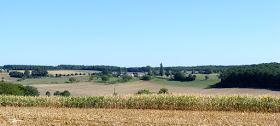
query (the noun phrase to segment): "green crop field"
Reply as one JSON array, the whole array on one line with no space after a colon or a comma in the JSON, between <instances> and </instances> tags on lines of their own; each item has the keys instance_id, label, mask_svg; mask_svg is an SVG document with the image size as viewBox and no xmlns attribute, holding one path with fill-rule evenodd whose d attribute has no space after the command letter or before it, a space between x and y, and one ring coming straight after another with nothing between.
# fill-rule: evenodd
<instances>
[{"instance_id":1,"label":"green crop field","mask_svg":"<svg viewBox=\"0 0 280 126\"><path fill-rule=\"evenodd\" d=\"M279 97L267 96L257 96L259 97L245 95L245 96L236 95L234 96L214 96L192 95L177 95L171 94L173 95L129 95L107 96L102 96L80 97L48 97L10 96L1 95L0 98L1 102L0 106L30 107L61 107L94 108L106 108L129 109L149 109L172 110L182 110L205 111L229 111L252 112L280 112L280 101Z\"/></svg>"},{"instance_id":2,"label":"green crop field","mask_svg":"<svg viewBox=\"0 0 280 126\"><path fill-rule=\"evenodd\" d=\"M183 82L179 81L175 81L168 79L170 78L162 77L154 77L151 81L163 84L174 85L182 86L195 87L203 87L205 88L217 83L221 81L220 80L218 77L218 74L198 74L195 76L197 76L195 81L188 81L190 82L186 81ZM210 78L207 80L205 80L205 76L207 76Z\"/></svg>"}]
</instances>

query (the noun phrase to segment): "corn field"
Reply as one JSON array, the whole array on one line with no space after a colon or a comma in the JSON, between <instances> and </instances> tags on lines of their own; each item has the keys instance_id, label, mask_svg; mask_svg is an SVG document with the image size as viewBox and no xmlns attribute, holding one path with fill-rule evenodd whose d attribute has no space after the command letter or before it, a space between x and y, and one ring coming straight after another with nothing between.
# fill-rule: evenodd
<instances>
[{"instance_id":1,"label":"corn field","mask_svg":"<svg viewBox=\"0 0 280 126\"><path fill-rule=\"evenodd\" d=\"M245 95L243 96L239 95L233 96L211 96L189 95L177 95L172 94L168 95L129 95L107 96L102 96L80 97L42 97L20 96L10 96L0 95L0 106L28 107L56 107L85 108L99 108L122 109L148 109L171 110L182 110L205 111L230 111L253 112L280 112L280 97L266 96L249 96Z\"/></svg>"}]
</instances>

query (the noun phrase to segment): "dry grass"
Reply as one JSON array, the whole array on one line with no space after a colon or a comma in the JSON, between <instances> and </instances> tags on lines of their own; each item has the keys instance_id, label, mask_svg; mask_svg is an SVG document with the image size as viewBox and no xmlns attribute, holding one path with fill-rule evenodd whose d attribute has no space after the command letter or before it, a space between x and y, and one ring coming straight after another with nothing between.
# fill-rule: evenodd
<instances>
[{"instance_id":1,"label":"dry grass","mask_svg":"<svg viewBox=\"0 0 280 126\"><path fill-rule=\"evenodd\" d=\"M196 111L156 110L149 110L127 109L97 109L81 108L83 109L75 108L61 108L39 107L0 107L0 121L1 125L271 125L273 126L280 125L280 113L257 113L253 112L247 113L236 112Z\"/></svg>"},{"instance_id":2,"label":"dry grass","mask_svg":"<svg viewBox=\"0 0 280 126\"><path fill-rule=\"evenodd\" d=\"M6 77L4 78L9 77L10 77L9 74L10 73L0 73L0 77Z\"/></svg>"}]
</instances>

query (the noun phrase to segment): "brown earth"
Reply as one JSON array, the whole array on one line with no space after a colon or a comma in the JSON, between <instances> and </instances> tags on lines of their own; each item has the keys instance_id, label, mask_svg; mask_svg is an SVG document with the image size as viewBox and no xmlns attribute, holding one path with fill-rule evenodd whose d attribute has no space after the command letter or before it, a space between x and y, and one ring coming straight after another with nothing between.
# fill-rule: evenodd
<instances>
[{"instance_id":1,"label":"brown earth","mask_svg":"<svg viewBox=\"0 0 280 126\"><path fill-rule=\"evenodd\" d=\"M0 125L275 125L273 126L280 125L280 113L258 113L252 112L248 113L236 112L212 111L192 111L170 110L155 110L121 109L102 109L80 108L60 108L38 107L0 107Z\"/></svg>"},{"instance_id":2,"label":"brown earth","mask_svg":"<svg viewBox=\"0 0 280 126\"><path fill-rule=\"evenodd\" d=\"M138 81L136 82L126 83L116 84L115 91L116 89L116 93L121 94L133 94L137 93L137 91L145 89L149 90L152 92L158 92L160 88L167 88L169 91L169 93L184 94L191 94L212 95L237 95L235 94L244 95L265 95L280 96L280 91L273 91L265 89L260 89L238 88L222 88L220 89L216 88L212 88L208 89L197 87L186 87L170 85L155 83L156 82L142 81ZM44 96L46 91L50 91L52 95L55 91L62 91L66 90L70 91L71 95L74 96L82 96L103 95L109 95L113 94L114 90L114 86L113 85L109 85L90 82L86 82L88 83L84 83L62 84L52 84L32 85L36 87L37 87L42 96Z\"/></svg>"}]
</instances>

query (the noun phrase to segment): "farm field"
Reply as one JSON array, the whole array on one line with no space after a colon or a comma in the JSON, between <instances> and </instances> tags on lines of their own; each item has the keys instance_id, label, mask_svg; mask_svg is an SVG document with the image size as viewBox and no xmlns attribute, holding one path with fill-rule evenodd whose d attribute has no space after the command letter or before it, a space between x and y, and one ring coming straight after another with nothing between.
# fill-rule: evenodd
<instances>
[{"instance_id":1,"label":"farm field","mask_svg":"<svg viewBox=\"0 0 280 126\"><path fill-rule=\"evenodd\" d=\"M205 88L217 83L221 81L220 80L218 77L218 74L194 74L197 76L195 81L191 81L189 82L185 81L185 82L169 80L169 78L163 77L155 77L150 81L160 83L162 84L175 85L181 86L196 87L203 87ZM205 80L205 76L207 76L210 78L207 80Z\"/></svg>"},{"instance_id":2,"label":"farm field","mask_svg":"<svg viewBox=\"0 0 280 126\"><path fill-rule=\"evenodd\" d=\"M213 88L191 87L186 87L174 85L161 84L156 82L146 81L135 81L137 82L124 83L116 84L116 93L121 94L135 94L137 91L145 89L149 90L152 92L158 92L160 88L167 88L169 91L169 93L184 94L192 94L213 95L231 95L236 94L247 95L245 94L254 95L267 95L280 96L280 92L278 91L273 91L265 89L260 89L238 88ZM32 86L37 87L41 95L44 96L46 91L50 91L52 95L55 91L62 91L67 90L71 92L71 96L82 96L103 95L109 95L113 94L114 88L112 85L89 82L88 82L83 83L63 84L48 84L34 85Z\"/></svg>"},{"instance_id":3,"label":"farm field","mask_svg":"<svg viewBox=\"0 0 280 126\"><path fill-rule=\"evenodd\" d=\"M132 109L108 109L74 108L61 108L39 107L0 107L0 123L3 125L276 125L280 125L280 113L273 113L239 112L210 111L193 111L171 110L154 110Z\"/></svg>"},{"instance_id":4,"label":"farm field","mask_svg":"<svg viewBox=\"0 0 280 126\"><path fill-rule=\"evenodd\" d=\"M156 77L150 81L143 81L138 78L134 78L127 83L120 83L116 84L116 93L121 94L134 94L140 90L146 89L156 93L158 92L160 88L165 88L169 89L169 93L184 94L196 94L217 95L226 95L239 94L243 95L247 94L252 95L269 95L280 96L280 91L275 91L264 89L237 88L206 88L220 81L217 76L217 74L211 74L207 75L210 79L205 81L205 75L198 75L196 80L191 82L170 81L168 78L160 77ZM47 77L32 79L27 79L23 81L18 81L17 82L18 78L9 77L8 73L0 73L0 77L5 77L5 81L27 85L32 85L38 88L41 96L45 96L46 91L50 91L52 95L56 91L62 91L67 90L71 92L71 96L81 96L104 95L109 95L113 94L114 87L110 84L106 84L100 80L93 80L92 82L88 82L90 76L83 75L74 76L78 82L72 83L64 83L69 82L69 78L73 76L68 76L56 78L51 78ZM119 78L111 78L110 81L115 81Z\"/></svg>"},{"instance_id":5,"label":"farm field","mask_svg":"<svg viewBox=\"0 0 280 126\"><path fill-rule=\"evenodd\" d=\"M53 74L51 75L59 74L63 74L61 75L66 74L67 75L68 74L83 73L81 74L86 73L86 74L89 73L98 73L102 71L88 70L48 70L48 74ZM10 70L12 71L16 71L24 73L24 70Z\"/></svg>"}]
</instances>

